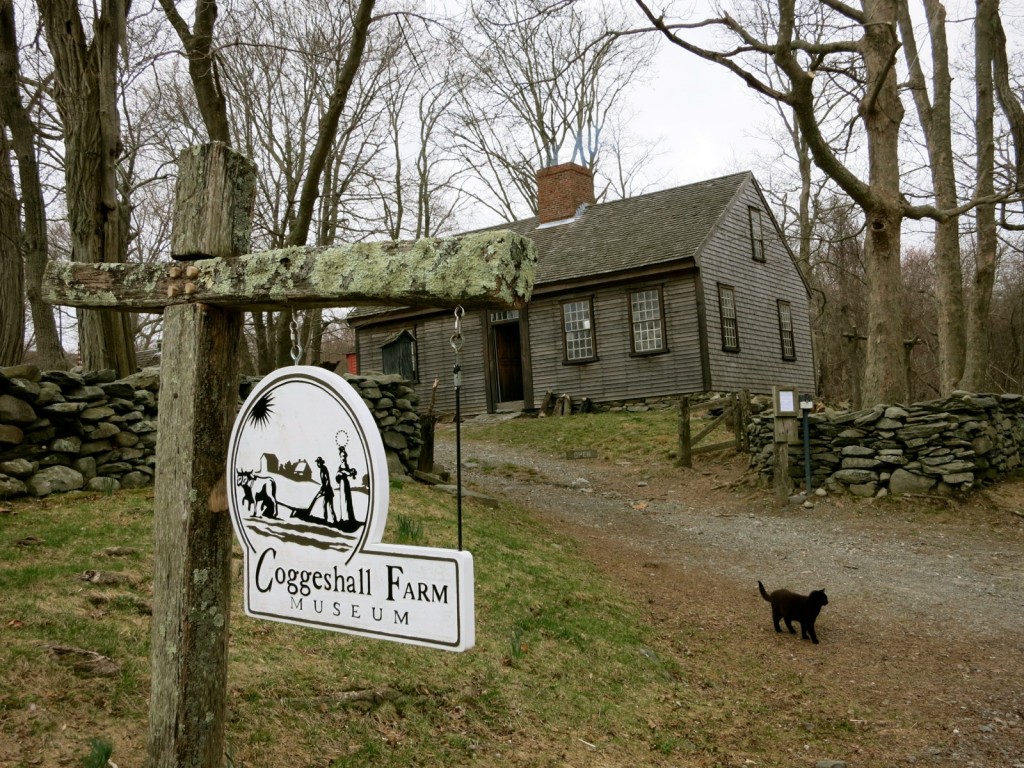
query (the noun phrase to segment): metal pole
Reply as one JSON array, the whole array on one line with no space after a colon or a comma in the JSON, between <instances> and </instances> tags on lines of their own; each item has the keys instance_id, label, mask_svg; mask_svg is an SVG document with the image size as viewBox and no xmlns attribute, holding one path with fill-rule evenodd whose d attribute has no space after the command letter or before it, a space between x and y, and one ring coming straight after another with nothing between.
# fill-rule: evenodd
<instances>
[{"instance_id":1,"label":"metal pole","mask_svg":"<svg viewBox=\"0 0 1024 768\"><path fill-rule=\"evenodd\" d=\"M810 496L812 490L811 485L812 481L811 458L809 431L809 409L802 409L803 419L803 439L806 495Z\"/></svg>"},{"instance_id":2,"label":"metal pole","mask_svg":"<svg viewBox=\"0 0 1024 768\"><path fill-rule=\"evenodd\" d=\"M455 400L456 406L455 411L456 433L456 473L457 495L457 518L458 540L458 550L462 551L463 547L462 524L462 508L461 435L460 386L456 386L455 391ZM460 372L457 371L456 376L458 377Z\"/></svg>"}]
</instances>

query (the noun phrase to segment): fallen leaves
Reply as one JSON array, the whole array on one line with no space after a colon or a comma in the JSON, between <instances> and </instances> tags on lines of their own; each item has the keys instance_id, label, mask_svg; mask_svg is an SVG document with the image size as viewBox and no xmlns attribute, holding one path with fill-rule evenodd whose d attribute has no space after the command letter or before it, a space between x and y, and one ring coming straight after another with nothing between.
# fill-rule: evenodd
<instances>
[{"instance_id":1,"label":"fallen leaves","mask_svg":"<svg viewBox=\"0 0 1024 768\"><path fill-rule=\"evenodd\" d=\"M119 664L111 658L90 650L48 643L44 643L43 647L48 651L52 659L58 663L71 669L76 673L84 677L114 677L120 674L121 668Z\"/></svg>"}]
</instances>

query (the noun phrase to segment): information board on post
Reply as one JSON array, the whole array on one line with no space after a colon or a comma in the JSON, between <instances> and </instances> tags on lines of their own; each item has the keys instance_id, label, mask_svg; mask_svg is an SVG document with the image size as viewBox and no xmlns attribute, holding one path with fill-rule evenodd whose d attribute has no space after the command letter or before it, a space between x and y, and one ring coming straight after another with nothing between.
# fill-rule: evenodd
<instances>
[{"instance_id":1,"label":"information board on post","mask_svg":"<svg viewBox=\"0 0 1024 768\"><path fill-rule=\"evenodd\" d=\"M470 552L382 543L389 505L389 480L386 456L377 424L358 392L341 377L320 367L293 366L280 369L261 380L244 403L232 431L228 452L229 506L234 530L244 555L244 611L251 617L453 651L466 651L475 644L473 559Z\"/></svg>"}]
</instances>

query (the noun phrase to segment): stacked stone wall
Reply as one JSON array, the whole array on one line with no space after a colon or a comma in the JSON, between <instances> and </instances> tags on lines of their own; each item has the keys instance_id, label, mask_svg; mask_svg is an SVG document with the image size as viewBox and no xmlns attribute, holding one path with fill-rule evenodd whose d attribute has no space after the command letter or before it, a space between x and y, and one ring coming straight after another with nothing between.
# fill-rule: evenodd
<instances>
[{"instance_id":1,"label":"stacked stone wall","mask_svg":"<svg viewBox=\"0 0 1024 768\"><path fill-rule=\"evenodd\" d=\"M963 492L1021 470L1024 453L1024 396L1013 394L996 395L955 392L949 397L907 406L885 405L854 412L827 411L809 414L809 430L813 487L865 496L892 494ZM772 413L753 418L748 428L751 450L751 466L766 477L772 476L774 460L774 419ZM790 447L790 472L799 487L805 475L802 441Z\"/></svg>"},{"instance_id":2,"label":"stacked stone wall","mask_svg":"<svg viewBox=\"0 0 1024 768\"><path fill-rule=\"evenodd\" d=\"M27 495L39 496L81 489L107 492L150 485L155 476L159 371L152 368L118 381L113 371L87 372L43 372L30 364L0 369L0 498ZM412 472L417 464L421 443L417 395L399 376L343 376L358 391L374 415L381 432L391 474ZM244 398L258 379L243 379L239 395Z\"/></svg>"}]
</instances>

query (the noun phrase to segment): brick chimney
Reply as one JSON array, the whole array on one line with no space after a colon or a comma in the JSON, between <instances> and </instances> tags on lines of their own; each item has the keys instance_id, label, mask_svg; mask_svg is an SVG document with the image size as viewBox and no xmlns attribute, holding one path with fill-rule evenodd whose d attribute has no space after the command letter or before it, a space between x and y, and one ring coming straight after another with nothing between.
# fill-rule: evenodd
<instances>
[{"instance_id":1,"label":"brick chimney","mask_svg":"<svg viewBox=\"0 0 1024 768\"><path fill-rule=\"evenodd\" d=\"M538 216L540 224L573 217L581 204L595 204L593 176L589 169L574 163L565 163L537 170L536 175L538 187Z\"/></svg>"}]
</instances>

